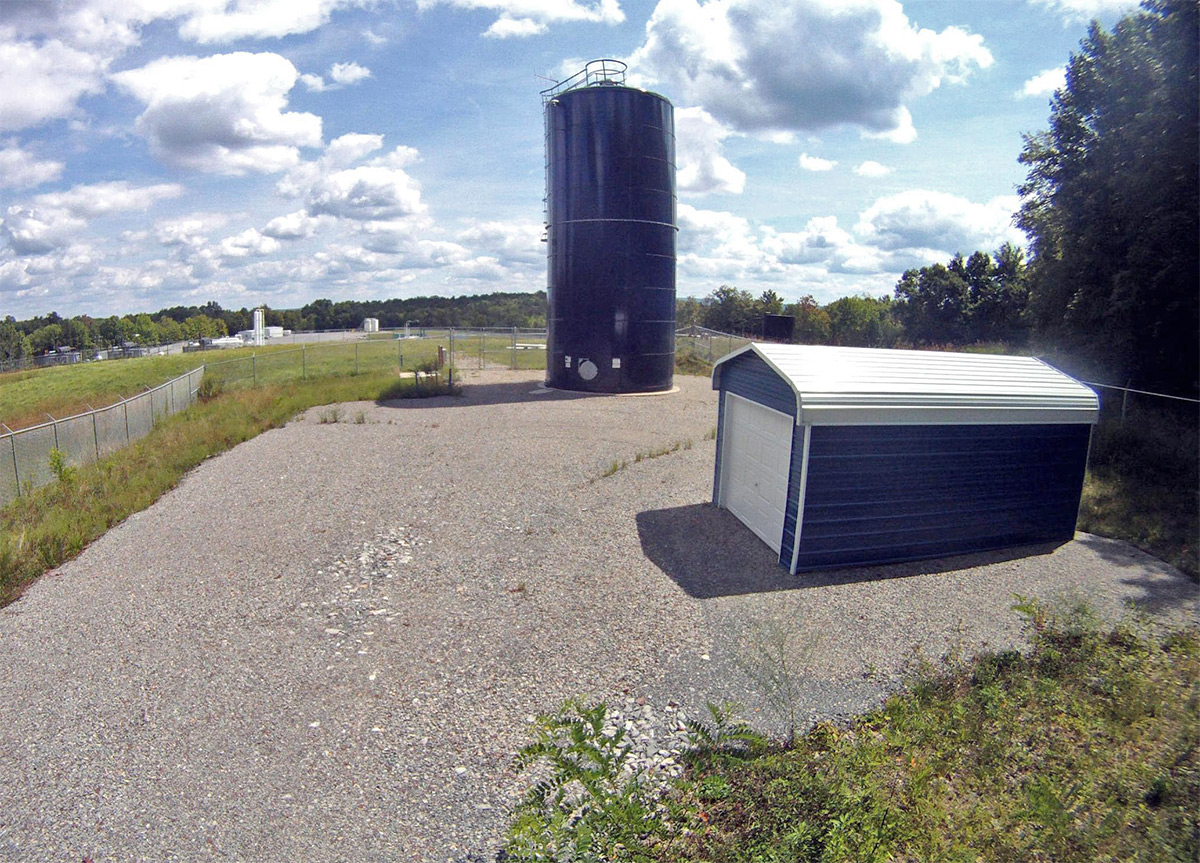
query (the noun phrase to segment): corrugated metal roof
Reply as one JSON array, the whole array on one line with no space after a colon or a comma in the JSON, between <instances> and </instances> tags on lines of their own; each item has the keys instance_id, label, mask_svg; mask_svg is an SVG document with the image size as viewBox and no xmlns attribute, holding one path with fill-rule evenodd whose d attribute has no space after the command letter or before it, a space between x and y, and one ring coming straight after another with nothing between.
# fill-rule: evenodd
<instances>
[{"instance_id":1,"label":"corrugated metal roof","mask_svg":"<svg viewBox=\"0 0 1200 863\"><path fill-rule=\"evenodd\" d=\"M1093 390L1037 358L1003 355L753 343L718 360L714 366L713 385L719 387L721 365L748 351L754 351L791 385L797 396L797 423L822 424L1052 423L1095 423L1099 402Z\"/></svg>"}]
</instances>

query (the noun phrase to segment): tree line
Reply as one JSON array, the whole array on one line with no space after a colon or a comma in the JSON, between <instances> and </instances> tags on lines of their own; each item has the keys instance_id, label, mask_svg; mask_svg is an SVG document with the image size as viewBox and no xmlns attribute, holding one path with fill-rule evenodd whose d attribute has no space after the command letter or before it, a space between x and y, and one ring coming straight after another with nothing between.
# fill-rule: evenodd
<instances>
[{"instance_id":1,"label":"tree line","mask_svg":"<svg viewBox=\"0 0 1200 863\"><path fill-rule=\"evenodd\" d=\"M151 346L210 337L220 337L253 328L253 311L249 309L229 310L212 301L199 306L176 306L149 313L99 318L83 315L65 319L55 312L21 321L9 316L0 322L0 361L17 360L61 349L85 350L127 345ZM367 317L379 319L382 328L401 328L407 323L425 327L505 327L542 328L546 322L546 293L495 293L487 295L334 302L328 299L317 299L299 309L281 310L265 307L265 323L297 332L359 328Z\"/></svg>"},{"instance_id":2,"label":"tree line","mask_svg":"<svg viewBox=\"0 0 1200 863\"><path fill-rule=\"evenodd\" d=\"M724 284L702 299L690 297L677 302L677 321L681 327L697 325L720 331L755 337L763 335L765 315L791 315L794 319L793 342L865 347L917 347L985 344L1016 349L1026 345L1031 335L1031 320L1027 312L1030 292L1028 273L1022 250L1007 243L993 254L978 250L965 259L960 253L947 262L906 271L888 296L847 296L822 305L810 295L788 304L773 290L766 290L756 297L749 292Z\"/></svg>"}]
</instances>

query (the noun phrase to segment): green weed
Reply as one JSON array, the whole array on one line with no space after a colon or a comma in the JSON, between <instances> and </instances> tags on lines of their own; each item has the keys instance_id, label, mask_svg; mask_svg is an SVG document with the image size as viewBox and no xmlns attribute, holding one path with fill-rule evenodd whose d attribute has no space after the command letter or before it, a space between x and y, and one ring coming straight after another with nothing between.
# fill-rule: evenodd
<instances>
[{"instance_id":1,"label":"green weed","mask_svg":"<svg viewBox=\"0 0 1200 863\"><path fill-rule=\"evenodd\" d=\"M638 451L634 456L632 464L640 463L645 460L656 458L678 452L682 450L689 450L693 448L693 442L690 438L676 441L669 444L646 451ZM629 466L631 462L627 460L614 460L594 479L601 479L610 477Z\"/></svg>"},{"instance_id":2,"label":"green weed","mask_svg":"<svg viewBox=\"0 0 1200 863\"><path fill-rule=\"evenodd\" d=\"M68 484L73 483L79 470L68 463L66 454L57 448L52 448L49 453L49 468L59 483Z\"/></svg>"},{"instance_id":3,"label":"green weed","mask_svg":"<svg viewBox=\"0 0 1200 863\"><path fill-rule=\"evenodd\" d=\"M672 817L683 815L644 787L639 771L627 769L630 750L623 727L607 726L607 707L603 703L590 705L571 699L557 713L539 715L534 726L534 741L521 749L514 764L518 770L535 769L542 775L516 807L505 847L510 859L527 863L559 863L614 863L659 860L663 847L676 831Z\"/></svg>"}]
</instances>

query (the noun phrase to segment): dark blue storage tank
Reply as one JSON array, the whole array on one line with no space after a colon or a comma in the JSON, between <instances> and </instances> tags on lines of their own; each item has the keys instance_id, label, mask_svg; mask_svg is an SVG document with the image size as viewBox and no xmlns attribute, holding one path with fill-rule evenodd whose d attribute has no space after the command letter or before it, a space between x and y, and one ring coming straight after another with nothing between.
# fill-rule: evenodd
<instances>
[{"instance_id":1,"label":"dark blue storage tank","mask_svg":"<svg viewBox=\"0 0 1200 863\"><path fill-rule=\"evenodd\" d=\"M675 146L672 104L660 95L624 86L624 63L598 59L575 76L544 92L547 162L548 322L547 385L555 388L610 393L669 391L673 385L675 314Z\"/></svg>"}]
</instances>

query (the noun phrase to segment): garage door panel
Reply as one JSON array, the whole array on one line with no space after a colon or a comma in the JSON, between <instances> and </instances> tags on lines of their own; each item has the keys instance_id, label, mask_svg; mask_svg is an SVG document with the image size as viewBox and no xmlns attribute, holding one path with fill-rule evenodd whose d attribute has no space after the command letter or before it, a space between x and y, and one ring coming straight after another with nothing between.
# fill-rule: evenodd
<instances>
[{"instance_id":1,"label":"garage door panel","mask_svg":"<svg viewBox=\"0 0 1200 863\"><path fill-rule=\"evenodd\" d=\"M787 492L787 478L790 458L792 418L728 393L726 397L723 454L722 504L778 553L780 549Z\"/></svg>"}]
</instances>

